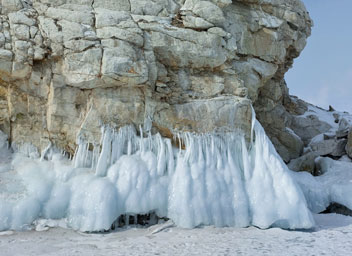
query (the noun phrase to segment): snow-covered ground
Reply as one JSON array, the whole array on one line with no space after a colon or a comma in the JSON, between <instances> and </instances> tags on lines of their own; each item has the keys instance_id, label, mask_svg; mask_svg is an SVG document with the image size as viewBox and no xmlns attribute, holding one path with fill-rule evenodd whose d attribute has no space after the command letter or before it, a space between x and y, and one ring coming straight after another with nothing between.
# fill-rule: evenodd
<instances>
[{"instance_id":1,"label":"snow-covered ground","mask_svg":"<svg viewBox=\"0 0 352 256\"><path fill-rule=\"evenodd\" d=\"M192 229L183 229L174 227L163 229L159 232L154 231L160 228L160 224L149 228L136 228L122 229L116 232L101 234L91 234L76 232L70 229L56 228L41 232L35 231L15 232L9 231L0 233L0 256L33 255L54 255L59 256L68 255L103 256L114 255L281 255L349 255L352 250L352 217L334 214L314 215L317 224L315 229L310 231L290 231L274 228L263 230L254 227L244 228L222 228L208 227Z\"/></svg>"}]
</instances>

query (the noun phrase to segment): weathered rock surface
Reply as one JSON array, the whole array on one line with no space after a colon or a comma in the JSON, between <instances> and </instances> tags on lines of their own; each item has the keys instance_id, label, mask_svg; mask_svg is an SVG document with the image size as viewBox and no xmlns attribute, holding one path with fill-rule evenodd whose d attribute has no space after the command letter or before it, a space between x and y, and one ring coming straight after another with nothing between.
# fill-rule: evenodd
<instances>
[{"instance_id":1,"label":"weathered rock surface","mask_svg":"<svg viewBox=\"0 0 352 256\"><path fill-rule=\"evenodd\" d=\"M315 159L320 155L315 152L310 152L296 159L290 161L290 162L288 165L288 166L291 170L299 172L300 171L306 171L314 175L315 173Z\"/></svg>"},{"instance_id":2,"label":"weathered rock surface","mask_svg":"<svg viewBox=\"0 0 352 256\"><path fill-rule=\"evenodd\" d=\"M341 138L347 138L348 136L349 131L350 127L350 123L344 118L342 118L339 122L339 126L337 131L336 132L336 137L340 139Z\"/></svg>"},{"instance_id":3,"label":"weathered rock surface","mask_svg":"<svg viewBox=\"0 0 352 256\"><path fill-rule=\"evenodd\" d=\"M331 138L333 139L326 139L318 141L314 141L311 143L309 145L313 151L322 156L327 155L329 155L339 157L343 156L346 152L345 149L346 143L347 141L343 139L342 140L338 140Z\"/></svg>"},{"instance_id":4,"label":"weathered rock surface","mask_svg":"<svg viewBox=\"0 0 352 256\"><path fill-rule=\"evenodd\" d=\"M300 0L270 0L265 1L245 0L238 1L162 0L157 2L149 0L81 0L77 1L67 0L3 0L1 4L0 31L0 129L7 133L11 141L17 143L30 142L42 150L50 141L69 152L74 152L78 134L93 142L100 142L100 126L107 125L117 127L127 124L142 125L144 130L160 131L164 136L171 136L175 130L200 132L241 129L249 138L251 123L251 100L258 114L258 117L286 161L300 156L305 140L299 137L297 131L287 124L293 121L284 106L289 93L282 77L303 48L310 33L311 21L307 12Z\"/></svg>"}]
</instances>

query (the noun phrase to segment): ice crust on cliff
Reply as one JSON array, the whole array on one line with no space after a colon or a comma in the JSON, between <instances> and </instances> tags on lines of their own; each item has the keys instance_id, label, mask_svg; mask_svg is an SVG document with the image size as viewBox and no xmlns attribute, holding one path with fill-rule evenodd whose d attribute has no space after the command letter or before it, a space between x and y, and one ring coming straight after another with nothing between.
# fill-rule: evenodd
<instances>
[{"instance_id":1,"label":"ice crust on cliff","mask_svg":"<svg viewBox=\"0 0 352 256\"><path fill-rule=\"evenodd\" d=\"M178 226L189 228L205 225L245 227L251 225L263 228L274 226L291 229L304 228L312 228L314 222L302 192L290 175L286 166L278 155L259 122L253 121L254 140L248 146L242 133L206 134L180 133L175 139L179 144L179 148L172 146L171 140L158 135L138 136L133 127L129 126L121 128L118 132L105 126L103 133L101 150L89 150L89 143L80 138L75 160L71 161L49 148L41 158L30 158L22 154L17 153L2 162L2 166L8 166L0 172L0 230L19 230L29 228L32 222L39 218L54 219L66 218L69 226L77 230L86 231L97 231L108 230L116 219L122 214L145 214L153 211L159 216L165 216L172 219ZM2 155L9 154L3 138Z\"/></svg>"}]
</instances>

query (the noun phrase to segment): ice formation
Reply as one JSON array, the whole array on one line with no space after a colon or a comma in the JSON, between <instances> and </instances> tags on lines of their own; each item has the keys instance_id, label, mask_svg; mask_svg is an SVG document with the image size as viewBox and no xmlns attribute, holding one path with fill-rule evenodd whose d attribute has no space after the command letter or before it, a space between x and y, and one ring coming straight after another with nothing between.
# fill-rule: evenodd
<instances>
[{"instance_id":1,"label":"ice formation","mask_svg":"<svg viewBox=\"0 0 352 256\"><path fill-rule=\"evenodd\" d=\"M251 225L263 228L274 226L291 229L312 227L314 222L302 192L291 176L288 169L276 152L260 124L254 118L252 142L247 143L240 132L204 134L180 133L174 138L179 142L180 148L173 146L170 139L158 135L138 136L134 128L130 126L123 127L117 131L108 127L103 128L101 148L96 145L92 151L89 143L81 138L74 159L70 161L50 148L43 153L42 158L30 158L22 154L14 154L11 161L7 158L2 161L2 166L8 166L0 170L0 230L29 228L32 222L39 218L54 219L66 219L69 226L80 231L97 231L108 230L120 215L125 214L133 215L154 212L160 217L165 216L171 219L179 226L189 228L205 225L245 227ZM0 143L2 155L9 154L3 138Z\"/></svg>"},{"instance_id":2,"label":"ice formation","mask_svg":"<svg viewBox=\"0 0 352 256\"><path fill-rule=\"evenodd\" d=\"M321 176L313 177L309 172L293 172L291 173L294 178L301 187L305 195L308 205L312 212L319 213L323 211L332 203L337 203L345 206L350 209L352 209L352 162L338 161L334 160L328 157L320 157L315 161L320 167L323 174Z\"/></svg>"}]
</instances>

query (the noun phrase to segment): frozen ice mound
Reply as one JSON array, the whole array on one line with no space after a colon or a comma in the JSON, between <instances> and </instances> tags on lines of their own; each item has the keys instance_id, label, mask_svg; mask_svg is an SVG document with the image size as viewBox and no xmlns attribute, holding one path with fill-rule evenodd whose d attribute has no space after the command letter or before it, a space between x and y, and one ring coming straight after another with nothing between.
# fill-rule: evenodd
<instances>
[{"instance_id":1,"label":"frozen ice mound","mask_svg":"<svg viewBox=\"0 0 352 256\"><path fill-rule=\"evenodd\" d=\"M101 231L110 229L111 225L123 214L133 215L154 212L159 216L171 218L178 226L189 228L205 225L246 227L252 225L262 228L275 226L288 229L311 228L314 222L302 191L292 178L286 166L278 155L259 122L255 121L253 125L253 140L248 146L241 132L204 134L179 133L175 139L179 142L180 148L172 146L171 140L158 135L138 136L134 128L129 126L121 128L117 131L107 127L103 128L102 146L89 151L90 143L79 138L79 146L72 162L48 149L45 158L50 160L28 158L20 154L15 155L8 171L0 173L0 230L14 229L19 230L29 228L32 222L39 218L54 219L66 219L68 225L74 229L84 231Z\"/></svg>"},{"instance_id":2,"label":"frozen ice mound","mask_svg":"<svg viewBox=\"0 0 352 256\"><path fill-rule=\"evenodd\" d=\"M344 161L337 161L327 157L320 157L315 161L320 167L323 174L321 176L313 177L310 173L302 172L291 172L292 175L301 188L305 195L308 205L312 212L319 213L323 211L332 203L337 203L346 207L352 210L352 163Z\"/></svg>"}]
</instances>

